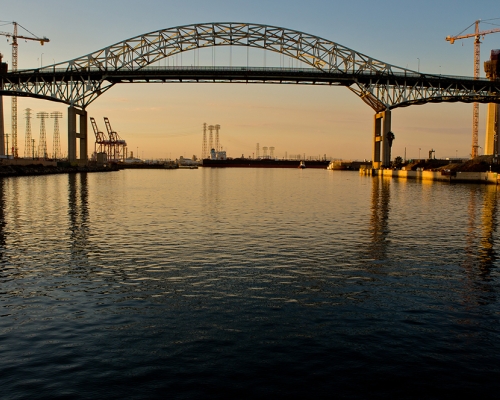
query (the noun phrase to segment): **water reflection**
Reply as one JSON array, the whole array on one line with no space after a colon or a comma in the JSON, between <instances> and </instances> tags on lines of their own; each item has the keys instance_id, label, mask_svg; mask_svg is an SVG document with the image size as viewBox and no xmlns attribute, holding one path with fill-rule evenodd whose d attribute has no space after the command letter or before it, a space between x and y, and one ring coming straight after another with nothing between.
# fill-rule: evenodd
<instances>
[{"instance_id":1,"label":"water reflection","mask_svg":"<svg viewBox=\"0 0 500 400\"><path fill-rule=\"evenodd\" d=\"M236 171L203 169L193 174L127 171L116 175L78 174L18 179L22 233L14 232L13 208L15 192L9 180L0 185L0 240L11 263L15 253L22 254L19 271L0 265L3 291L0 318L0 369L9 375L1 390L5 397L35 397L42 391L60 397L96 397L105 392L115 398L140 396L155 387L162 396L166 391L179 398L201 397L219 388L240 398L243 389L254 397L281 391L292 381L306 388L299 396L322 397L341 386L356 388L359 370L369 393L391 398L410 392L424 399L434 387L443 387L436 397L469 388L477 393L486 384L494 385L497 366L498 321L496 291L498 276L492 268L496 261L497 193L488 187L435 184L424 187L417 181L402 185L388 178L351 179L357 175L336 175L325 185L325 175L315 171ZM299 397L292 386L282 396ZM15 234L23 237L22 248L12 239ZM339 397L356 397L353 392L343 391ZM399 382L398 391L391 392L393 381ZM97 387L95 392L74 389ZM261 379L263 369L270 379Z\"/></svg>"},{"instance_id":2,"label":"water reflection","mask_svg":"<svg viewBox=\"0 0 500 400\"><path fill-rule=\"evenodd\" d=\"M491 273L497 257L494 247L496 236L496 229L498 209L497 203L498 199L497 186L487 186L485 187L477 187L471 188L467 210L468 214L467 229L465 241L464 259L461 265L464 270L466 283L464 295L469 305L482 305L491 304L496 301L495 288L489 283L493 280Z\"/></svg>"},{"instance_id":3,"label":"water reflection","mask_svg":"<svg viewBox=\"0 0 500 400\"><path fill-rule=\"evenodd\" d=\"M483 278L489 277L491 270L496 259L496 252L494 248L494 234L496 233L498 208L498 192L496 186L488 185L484 193L482 215L481 220L482 226L482 230L479 253L481 274Z\"/></svg>"},{"instance_id":4,"label":"water reflection","mask_svg":"<svg viewBox=\"0 0 500 400\"><path fill-rule=\"evenodd\" d=\"M209 216L215 220L217 223L219 219L219 206L221 201L220 197L221 193L220 184L220 171L215 169L216 170L203 169L202 184L202 192L203 204L206 208L205 215Z\"/></svg>"},{"instance_id":5,"label":"water reflection","mask_svg":"<svg viewBox=\"0 0 500 400\"><path fill-rule=\"evenodd\" d=\"M5 255L4 255L6 247L5 232L6 221L5 218L5 211L4 192L4 188L5 180L2 178L0 178L0 264L4 264L5 260Z\"/></svg>"},{"instance_id":6,"label":"water reflection","mask_svg":"<svg viewBox=\"0 0 500 400\"><path fill-rule=\"evenodd\" d=\"M466 256L463 265L471 274L478 275L484 279L488 277L496 259L496 252L494 248L494 243L496 230L498 209L497 203L498 201L497 186L487 186L471 188L467 211L468 211L468 217L466 241L465 252ZM478 206L482 201L482 207Z\"/></svg>"},{"instance_id":7,"label":"water reflection","mask_svg":"<svg viewBox=\"0 0 500 400\"><path fill-rule=\"evenodd\" d=\"M70 238L71 260L75 267L81 267L87 264L88 250L89 218L88 191L88 178L87 173L81 173L77 174L68 174L68 209Z\"/></svg>"},{"instance_id":8,"label":"water reflection","mask_svg":"<svg viewBox=\"0 0 500 400\"><path fill-rule=\"evenodd\" d=\"M9 198L9 202L11 205L10 209L13 225L13 230L16 232L20 232L24 227L22 226L21 209L22 207L20 203L22 198L21 193L22 182L21 184L20 178L10 178L9 181L9 191L13 194Z\"/></svg>"},{"instance_id":9,"label":"water reflection","mask_svg":"<svg viewBox=\"0 0 500 400\"><path fill-rule=\"evenodd\" d=\"M371 233L370 257L375 260L383 260L387 258L387 253L388 237L390 232L388 223L390 208L390 180L382 177L375 177L372 182L371 205L370 231Z\"/></svg>"}]
</instances>

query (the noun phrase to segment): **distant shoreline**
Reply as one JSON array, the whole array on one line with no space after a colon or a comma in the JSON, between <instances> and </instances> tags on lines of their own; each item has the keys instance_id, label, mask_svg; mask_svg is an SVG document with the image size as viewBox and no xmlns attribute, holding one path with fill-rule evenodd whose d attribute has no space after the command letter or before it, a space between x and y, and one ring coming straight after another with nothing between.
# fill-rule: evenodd
<instances>
[{"instance_id":1,"label":"distant shoreline","mask_svg":"<svg viewBox=\"0 0 500 400\"><path fill-rule=\"evenodd\" d=\"M104 166L88 165L73 166L68 163L59 163L59 165L45 165L39 164L17 165L0 165L0 177L10 177L33 176L74 173L91 172L106 172L117 171L120 169L113 165Z\"/></svg>"}]
</instances>

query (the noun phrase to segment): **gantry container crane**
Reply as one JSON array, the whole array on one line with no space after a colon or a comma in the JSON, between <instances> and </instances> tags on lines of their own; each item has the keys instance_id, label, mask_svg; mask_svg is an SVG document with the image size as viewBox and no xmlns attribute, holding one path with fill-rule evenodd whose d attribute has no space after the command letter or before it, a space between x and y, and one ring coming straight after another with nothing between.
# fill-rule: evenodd
<instances>
[{"instance_id":1,"label":"gantry container crane","mask_svg":"<svg viewBox=\"0 0 500 400\"><path fill-rule=\"evenodd\" d=\"M126 155L126 148L127 144L126 141L121 139L117 132L113 131L108 118L104 117L106 127L109 137L109 141L110 141L108 158L116 162L125 161Z\"/></svg>"},{"instance_id":2,"label":"gantry container crane","mask_svg":"<svg viewBox=\"0 0 500 400\"><path fill-rule=\"evenodd\" d=\"M94 118L90 116L90 121L96 138L95 145L95 153L105 153L108 146L109 146L110 142L110 141L106 139L106 137L103 132L98 129L97 124Z\"/></svg>"},{"instance_id":3,"label":"gantry container crane","mask_svg":"<svg viewBox=\"0 0 500 400\"><path fill-rule=\"evenodd\" d=\"M49 42L49 39L45 37L41 38L34 35L25 28L15 22L11 22L13 25L13 33L4 32L0 31L0 35L2 35L12 39L12 62L11 71L17 71L18 63L18 39L30 40L39 41L42 46L45 43ZM19 157L18 156L17 137L17 97L12 95L12 109L11 114L12 128L12 153L15 158ZM18 25L22 28L34 36L28 36L18 35ZM2 112L4 110L0 110Z\"/></svg>"},{"instance_id":4,"label":"gantry container crane","mask_svg":"<svg viewBox=\"0 0 500 400\"><path fill-rule=\"evenodd\" d=\"M457 35L453 36L448 36L444 39L452 44L457 40L475 37L474 46L474 78L478 79L480 75L480 38L492 33L500 32L500 28L498 28L482 31L479 30L479 25L482 20L477 20ZM473 103L473 118L472 141L472 147L471 158L478 157L478 136L479 114L479 103ZM474 33L462 35L462 33L468 29L475 24L475 31Z\"/></svg>"}]
</instances>

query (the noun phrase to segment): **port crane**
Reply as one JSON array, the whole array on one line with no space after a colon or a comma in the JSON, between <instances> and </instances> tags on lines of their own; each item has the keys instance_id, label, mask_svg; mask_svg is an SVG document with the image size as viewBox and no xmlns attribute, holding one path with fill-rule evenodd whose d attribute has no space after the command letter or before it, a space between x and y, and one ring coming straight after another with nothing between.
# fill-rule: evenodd
<instances>
[{"instance_id":1,"label":"port crane","mask_svg":"<svg viewBox=\"0 0 500 400\"><path fill-rule=\"evenodd\" d=\"M106 139L106 137L104 133L98 129L97 123L93 117L90 117L90 121L96 138L94 151L96 154L99 153L105 153L110 143L110 141Z\"/></svg>"},{"instance_id":2,"label":"port crane","mask_svg":"<svg viewBox=\"0 0 500 400\"><path fill-rule=\"evenodd\" d=\"M0 31L0 35L2 35L12 39L12 62L11 71L17 71L18 61L18 39L31 40L35 41L39 41L42 46L45 43L49 42L49 39L45 37L41 38L33 34L19 24L15 22L8 22L13 24L13 33L6 32ZM11 113L12 129L12 153L14 158L18 158L17 135L17 96L12 96L12 109ZM18 26L19 26L32 35L30 36L18 35Z\"/></svg>"},{"instance_id":3,"label":"port crane","mask_svg":"<svg viewBox=\"0 0 500 400\"><path fill-rule=\"evenodd\" d=\"M110 123L108 118L104 117L105 126L108 133L110 145L109 143L109 151L108 158L115 162L124 161L126 156L126 148L127 144L126 141L121 139L117 132L113 130Z\"/></svg>"},{"instance_id":4,"label":"port crane","mask_svg":"<svg viewBox=\"0 0 500 400\"><path fill-rule=\"evenodd\" d=\"M480 75L480 50L481 38L488 34L500 32L500 28L498 28L482 31L479 30L479 25L482 20L477 20L472 24L470 25L457 35L453 36L448 36L444 39L452 44L457 40L475 37L474 46L474 78L478 79ZM472 141L472 147L471 158L478 156L478 136L479 114L479 103L473 103L473 118ZM475 24L475 32L468 34L461 34ZM494 19L485 20L486 22ZM499 20L500 18L494 18Z\"/></svg>"}]
</instances>

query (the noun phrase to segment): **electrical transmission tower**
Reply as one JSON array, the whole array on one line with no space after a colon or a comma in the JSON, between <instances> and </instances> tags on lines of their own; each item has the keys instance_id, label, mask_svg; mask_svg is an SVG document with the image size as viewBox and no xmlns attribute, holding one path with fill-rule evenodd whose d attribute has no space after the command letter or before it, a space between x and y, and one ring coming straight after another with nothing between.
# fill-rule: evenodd
<instances>
[{"instance_id":1,"label":"electrical transmission tower","mask_svg":"<svg viewBox=\"0 0 500 400\"><path fill-rule=\"evenodd\" d=\"M59 125L59 119L61 119L63 115L61 111L55 111L50 114L50 117L54 119L54 123L53 144L53 159L56 160L61 156L60 138Z\"/></svg>"},{"instance_id":2,"label":"electrical transmission tower","mask_svg":"<svg viewBox=\"0 0 500 400\"><path fill-rule=\"evenodd\" d=\"M40 120L40 135L38 149L38 157L41 157L45 159L47 158L47 149L46 136L45 119L49 117L49 113L41 111L43 112L37 112L37 118L41 119Z\"/></svg>"},{"instance_id":3,"label":"electrical transmission tower","mask_svg":"<svg viewBox=\"0 0 500 400\"><path fill-rule=\"evenodd\" d=\"M219 135L220 125L216 124L218 125L215 125L215 132L216 130L215 139L215 147L216 153L219 153L221 149L220 150L220 146Z\"/></svg>"},{"instance_id":4,"label":"electrical transmission tower","mask_svg":"<svg viewBox=\"0 0 500 400\"><path fill-rule=\"evenodd\" d=\"M270 158L273 159L274 159L274 153L275 147L271 147L269 148L270 154Z\"/></svg>"},{"instance_id":5,"label":"electrical transmission tower","mask_svg":"<svg viewBox=\"0 0 500 400\"><path fill-rule=\"evenodd\" d=\"M209 125L208 127L209 133L209 151L211 154L211 150L214 149L213 144L213 133L214 127L213 125Z\"/></svg>"},{"instance_id":6,"label":"electrical transmission tower","mask_svg":"<svg viewBox=\"0 0 500 400\"><path fill-rule=\"evenodd\" d=\"M31 122L31 113L32 109L26 107L25 112L26 124L25 139L24 154L24 158L28 158L32 157L32 143Z\"/></svg>"},{"instance_id":7,"label":"electrical transmission tower","mask_svg":"<svg viewBox=\"0 0 500 400\"><path fill-rule=\"evenodd\" d=\"M203 125L203 134L202 153L202 159L204 159L208 158L207 143L207 138L206 133L207 125L205 122Z\"/></svg>"}]
</instances>

